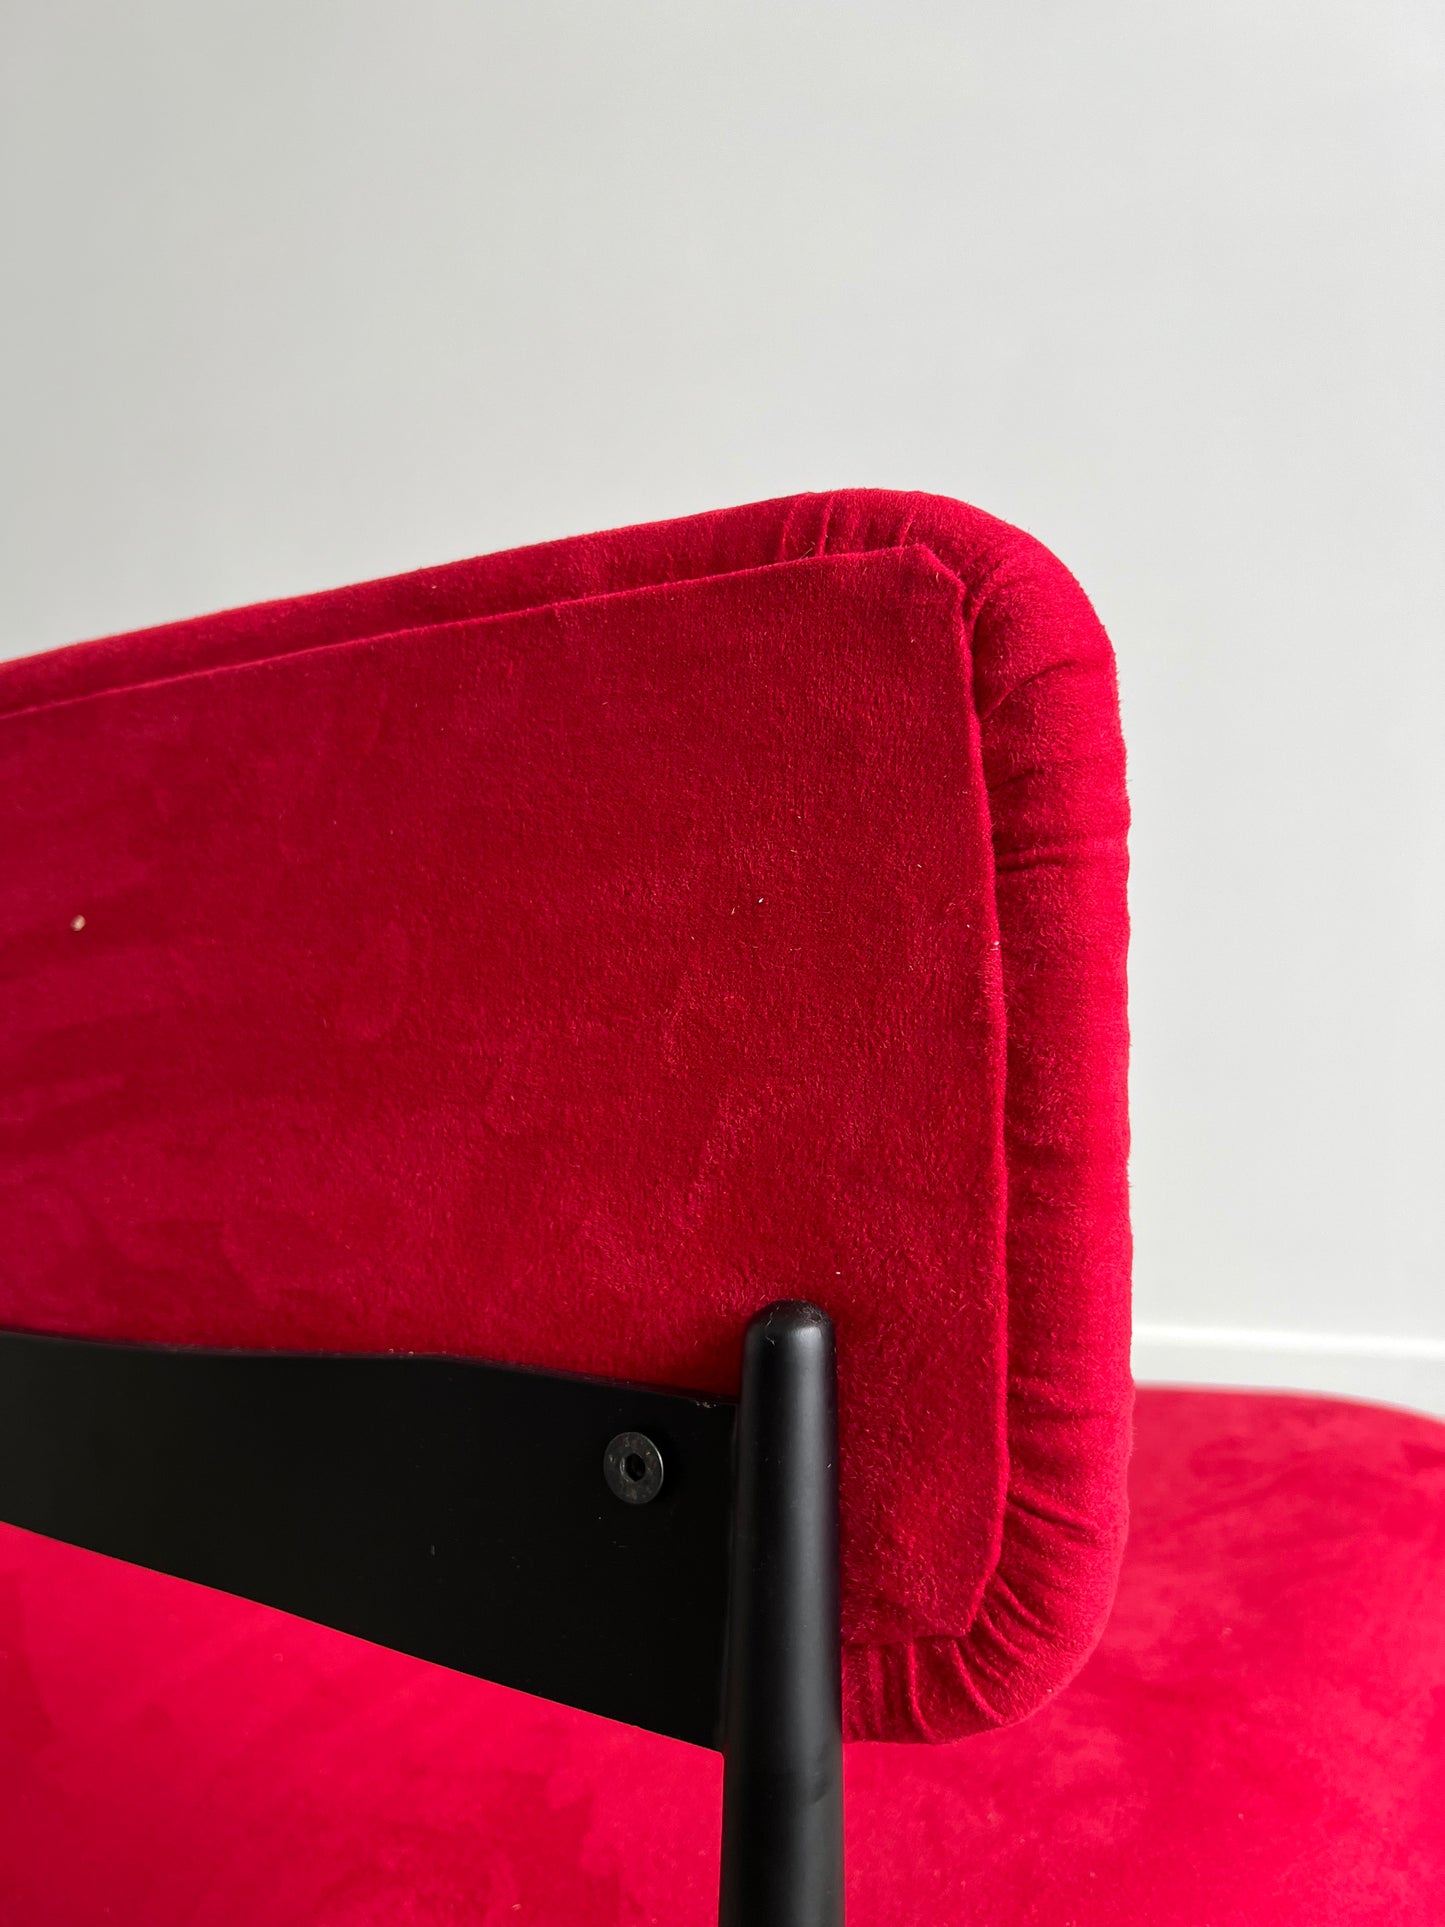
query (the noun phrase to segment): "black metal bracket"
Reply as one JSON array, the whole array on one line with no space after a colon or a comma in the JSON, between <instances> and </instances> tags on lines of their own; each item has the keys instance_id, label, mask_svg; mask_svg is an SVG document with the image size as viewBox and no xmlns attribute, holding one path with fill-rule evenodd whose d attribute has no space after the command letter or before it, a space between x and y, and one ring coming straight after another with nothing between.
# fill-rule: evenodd
<instances>
[{"instance_id":1,"label":"black metal bracket","mask_svg":"<svg viewBox=\"0 0 1445 1927\"><path fill-rule=\"evenodd\" d=\"M0 1333L0 1520L261 1602L443 1665L725 1752L721 1914L722 1927L841 1927L842 1851L836 1404L832 1325L815 1306L781 1302L762 1311L747 1329L740 1402L451 1358L215 1351Z\"/></svg>"},{"instance_id":2,"label":"black metal bracket","mask_svg":"<svg viewBox=\"0 0 1445 1927\"><path fill-rule=\"evenodd\" d=\"M717 1744L726 1613L735 1402L457 1359L197 1350L7 1334L0 1336L0 1520L250 1599L446 1666L705 1746ZM610 1441L631 1432L649 1439L666 1472L651 1503L623 1503L609 1487L605 1464Z\"/></svg>"}]
</instances>

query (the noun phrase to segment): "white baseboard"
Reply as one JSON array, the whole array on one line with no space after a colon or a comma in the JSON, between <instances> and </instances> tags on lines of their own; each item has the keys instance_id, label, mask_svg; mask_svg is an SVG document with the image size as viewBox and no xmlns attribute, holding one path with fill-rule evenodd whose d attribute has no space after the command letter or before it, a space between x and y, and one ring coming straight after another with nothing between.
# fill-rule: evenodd
<instances>
[{"instance_id":1,"label":"white baseboard","mask_svg":"<svg viewBox=\"0 0 1445 1927\"><path fill-rule=\"evenodd\" d=\"M1145 1323L1135 1325L1133 1340L1134 1375L1139 1382L1222 1385L1318 1392L1404 1406L1445 1418L1445 1339Z\"/></svg>"}]
</instances>

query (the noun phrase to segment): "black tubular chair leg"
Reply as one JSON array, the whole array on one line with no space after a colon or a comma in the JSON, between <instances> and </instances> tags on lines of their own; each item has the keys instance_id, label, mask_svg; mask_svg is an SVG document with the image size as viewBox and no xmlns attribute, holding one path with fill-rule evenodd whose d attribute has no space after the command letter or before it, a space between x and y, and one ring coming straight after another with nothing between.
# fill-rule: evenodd
<instances>
[{"instance_id":1,"label":"black tubular chair leg","mask_svg":"<svg viewBox=\"0 0 1445 1927\"><path fill-rule=\"evenodd\" d=\"M751 1322L746 1336L736 1439L737 1456L723 1728L724 1771L720 1927L842 1927L843 1907L842 1735L837 1473L837 1396L833 1330L826 1314L805 1302L770 1305Z\"/></svg>"}]
</instances>

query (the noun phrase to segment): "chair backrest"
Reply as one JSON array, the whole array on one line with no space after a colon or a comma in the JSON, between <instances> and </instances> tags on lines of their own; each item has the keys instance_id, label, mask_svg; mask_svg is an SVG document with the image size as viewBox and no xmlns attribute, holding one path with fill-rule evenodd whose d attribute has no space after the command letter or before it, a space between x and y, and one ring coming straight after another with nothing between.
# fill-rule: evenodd
<instances>
[{"instance_id":1,"label":"chair backrest","mask_svg":"<svg viewBox=\"0 0 1445 1927\"><path fill-rule=\"evenodd\" d=\"M0 1326L78 1335L242 1347L442 1352L710 1391L733 1391L747 1316L780 1295L817 1300L836 1320L841 1380L845 1706L853 1737L948 1738L1025 1714L1073 1674L1103 1627L1121 1548L1129 1409L1124 976L1125 803L1112 662L1105 636L1072 578L1034 542L984 515L935 498L853 491L590 537L68 649L0 668L0 1043L7 1151L0 1207Z\"/></svg>"}]
</instances>

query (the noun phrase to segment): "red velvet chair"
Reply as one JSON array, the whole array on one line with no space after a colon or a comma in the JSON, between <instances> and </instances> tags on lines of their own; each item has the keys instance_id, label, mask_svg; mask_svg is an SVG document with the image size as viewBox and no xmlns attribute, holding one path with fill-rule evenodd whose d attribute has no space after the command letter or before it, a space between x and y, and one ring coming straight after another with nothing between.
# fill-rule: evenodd
<instances>
[{"instance_id":1,"label":"red velvet chair","mask_svg":"<svg viewBox=\"0 0 1445 1927\"><path fill-rule=\"evenodd\" d=\"M849 1916L854 1922L1177 1927L1436 1927L1445 1917L1445 1429L1422 1418L1339 1401L1129 1387L1123 758L1108 642L1072 578L1028 537L941 499L849 491L571 541L66 650L0 667L0 1051L0 1328L81 1338L272 1350L440 1353L730 1394L748 1317L777 1296L816 1299L839 1334ZM307 1927L704 1922L716 1915L720 1762L715 1753L469 1678L255 1605L13 1529L0 1530L0 1920L26 1927Z\"/></svg>"}]
</instances>

